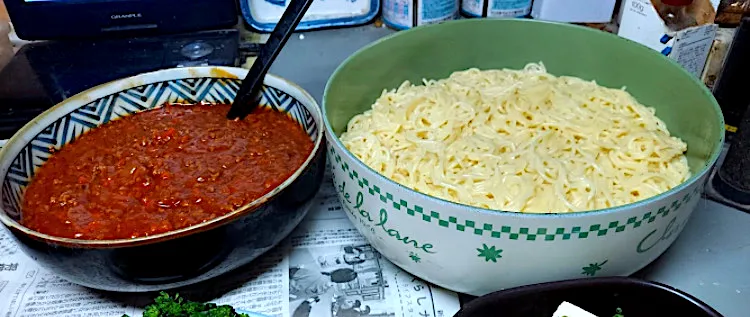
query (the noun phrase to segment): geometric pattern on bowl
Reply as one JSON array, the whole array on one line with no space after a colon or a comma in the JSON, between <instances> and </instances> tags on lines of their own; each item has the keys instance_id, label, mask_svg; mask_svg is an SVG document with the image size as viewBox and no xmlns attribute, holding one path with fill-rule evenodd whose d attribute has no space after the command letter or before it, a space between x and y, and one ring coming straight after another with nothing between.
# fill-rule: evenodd
<instances>
[{"instance_id":1,"label":"geometric pattern on bowl","mask_svg":"<svg viewBox=\"0 0 750 317\"><path fill-rule=\"evenodd\" d=\"M26 187L33 178L36 170L44 164L56 149L73 141L84 133L105 123L143 111L160 107L167 103L230 103L235 97L241 83L241 79L217 78L186 78L153 83L135 87L97 99L72 111L47 126L28 143L14 159L5 176L2 186L2 206L6 213L17 222L20 218L21 200ZM285 112L301 126L314 143L318 131L313 116L298 100L281 90L265 85L262 89L260 105L275 110Z\"/></svg>"}]
</instances>

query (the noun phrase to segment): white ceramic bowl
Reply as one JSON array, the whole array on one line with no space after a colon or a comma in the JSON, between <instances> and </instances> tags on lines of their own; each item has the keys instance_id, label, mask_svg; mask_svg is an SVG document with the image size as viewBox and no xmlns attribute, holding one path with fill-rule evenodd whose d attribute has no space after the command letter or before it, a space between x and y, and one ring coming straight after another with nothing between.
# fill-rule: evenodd
<instances>
[{"instance_id":1,"label":"white ceramic bowl","mask_svg":"<svg viewBox=\"0 0 750 317\"><path fill-rule=\"evenodd\" d=\"M706 179L720 152L724 137L722 113L710 93L699 81L658 53L608 34L580 27L521 20L463 20L405 31L362 49L342 64L327 84L324 107L329 159L332 165L335 185L349 217L360 231L381 254L405 270L428 281L452 290L477 295L515 286L592 276L622 276L632 274L654 260L670 246L684 227L699 200ZM482 209L454 203L421 194L385 178L363 164L344 147L338 137L351 117L368 109L384 88L396 88L405 78L417 83L422 78L446 78L451 72L471 67L520 69L526 62L542 60L552 73L588 78L610 87L625 87L644 103L654 107L673 133L687 142L692 178L668 192L639 202L611 209L569 214L525 214Z\"/></svg>"}]
</instances>

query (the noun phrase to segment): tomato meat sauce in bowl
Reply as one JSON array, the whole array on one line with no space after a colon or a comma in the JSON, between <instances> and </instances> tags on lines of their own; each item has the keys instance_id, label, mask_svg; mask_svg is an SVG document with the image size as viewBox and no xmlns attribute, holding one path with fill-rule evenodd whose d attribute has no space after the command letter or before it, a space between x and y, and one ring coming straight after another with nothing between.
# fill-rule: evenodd
<instances>
[{"instance_id":1,"label":"tomato meat sauce in bowl","mask_svg":"<svg viewBox=\"0 0 750 317\"><path fill-rule=\"evenodd\" d=\"M261 108L242 120L230 121L225 117L230 105L167 105L161 108L135 114L106 124L85 134L53 155L38 171L26 191L23 202L21 224L33 230L55 236L79 239L124 239L148 236L195 225L226 214L260 197L283 182L303 163L313 148L312 141L293 119L281 112Z\"/></svg>"},{"instance_id":2,"label":"tomato meat sauce in bowl","mask_svg":"<svg viewBox=\"0 0 750 317\"><path fill-rule=\"evenodd\" d=\"M219 67L199 67L165 70L141 75L102 85L70 98L39 116L18 132L0 152L0 219L24 251L46 268L77 284L103 290L133 292L161 290L193 284L228 272L248 263L276 245L296 227L309 210L322 181L325 166L324 143L320 110L313 98L299 87L273 75L265 79L260 107L242 120L228 120L225 116L247 70Z\"/></svg>"}]
</instances>

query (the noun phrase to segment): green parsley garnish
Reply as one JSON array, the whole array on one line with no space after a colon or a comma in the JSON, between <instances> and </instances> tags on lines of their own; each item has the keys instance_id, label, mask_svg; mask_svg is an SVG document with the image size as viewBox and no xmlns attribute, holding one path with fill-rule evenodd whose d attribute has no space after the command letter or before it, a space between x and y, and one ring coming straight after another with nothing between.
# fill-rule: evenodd
<instances>
[{"instance_id":1,"label":"green parsley garnish","mask_svg":"<svg viewBox=\"0 0 750 317\"><path fill-rule=\"evenodd\" d=\"M146 307L143 313L143 317L250 317L246 314L238 314L232 306L226 305L218 305L214 303L202 303L186 300L177 294L172 297L168 294L161 291L159 296L155 298L154 302ZM129 317L127 314L122 317Z\"/></svg>"}]
</instances>

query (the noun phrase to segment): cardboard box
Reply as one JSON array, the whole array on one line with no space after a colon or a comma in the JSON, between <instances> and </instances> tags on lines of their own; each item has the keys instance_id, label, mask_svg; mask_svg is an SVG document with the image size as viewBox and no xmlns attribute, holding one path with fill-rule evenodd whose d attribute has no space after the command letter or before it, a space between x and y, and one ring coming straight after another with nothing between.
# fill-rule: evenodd
<instances>
[{"instance_id":1,"label":"cardboard box","mask_svg":"<svg viewBox=\"0 0 750 317\"><path fill-rule=\"evenodd\" d=\"M706 64L707 58L717 32L718 26L713 23L720 0L695 0L688 10L691 17L697 22L697 26L676 30L671 30L664 21L657 10L662 4L660 0L624 0L621 8L618 35L634 41L660 52L674 60L698 78L702 77Z\"/></svg>"}]
</instances>

